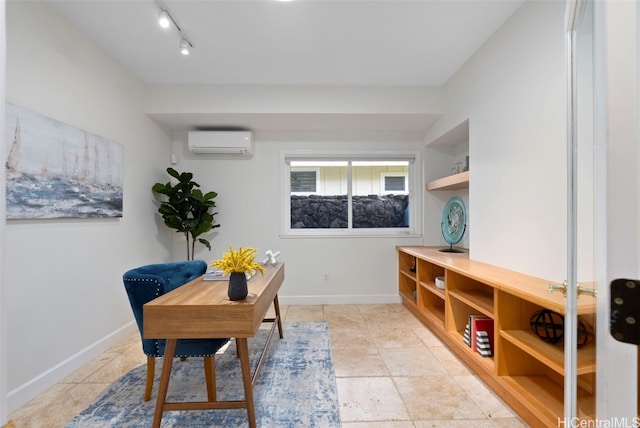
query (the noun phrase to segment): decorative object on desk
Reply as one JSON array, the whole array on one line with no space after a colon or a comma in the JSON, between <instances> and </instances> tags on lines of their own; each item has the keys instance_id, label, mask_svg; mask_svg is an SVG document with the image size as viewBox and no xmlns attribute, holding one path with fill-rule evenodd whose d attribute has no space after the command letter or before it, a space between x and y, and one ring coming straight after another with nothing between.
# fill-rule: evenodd
<instances>
[{"instance_id":1,"label":"decorative object on desk","mask_svg":"<svg viewBox=\"0 0 640 428\"><path fill-rule=\"evenodd\" d=\"M272 250L268 250L264 253L268 256L267 257L263 262L263 265L271 264L272 265L276 265L278 261L277 262L277 258L280 254L280 251L272 252Z\"/></svg>"},{"instance_id":2,"label":"decorative object on desk","mask_svg":"<svg viewBox=\"0 0 640 428\"><path fill-rule=\"evenodd\" d=\"M263 266L255 261L257 251L255 248L247 247L243 248L239 246L238 250L234 250L232 246L229 246L229 251L223 254L222 258L212 262L211 265L223 271L224 275L229 275L228 297L232 300L241 300L247 297L248 292L246 272L258 271L262 274L265 272Z\"/></svg>"},{"instance_id":3,"label":"decorative object on desk","mask_svg":"<svg viewBox=\"0 0 640 428\"><path fill-rule=\"evenodd\" d=\"M452 169L451 167L452 174L457 174L461 172L461 166L462 162L458 161L454 162L452 162Z\"/></svg>"},{"instance_id":4,"label":"decorative object on desk","mask_svg":"<svg viewBox=\"0 0 640 428\"><path fill-rule=\"evenodd\" d=\"M435 283L436 287L440 289L444 289L445 287L445 277L443 276L439 276L435 278Z\"/></svg>"},{"instance_id":5,"label":"decorative object on desk","mask_svg":"<svg viewBox=\"0 0 640 428\"><path fill-rule=\"evenodd\" d=\"M564 317L560 314L547 309L543 309L535 312L530 319L530 326L532 331L544 341L553 344L555 344L561 341L563 337L564 327Z\"/></svg>"},{"instance_id":6,"label":"decorative object on desk","mask_svg":"<svg viewBox=\"0 0 640 428\"><path fill-rule=\"evenodd\" d=\"M211 250L211 246L208 240L200 237L221 225L214 223L214 217L217 213L211 212L216 206L214 199L218 194L212 191L204 193L199 189L200 185L192 180L193 174L188 172L178 173L175 169L168 167L166 172L178 182L172 185L171 181L165 184L155 183L152 188L153 192L165 196L158 209L165 223L169 228L176 229L176 233L184 234L187 246L187 260L193 260L196 240Z\"/></svg>"},{"instance_id":7,"label":"decorative object on desk","mask_svg":"<svg viewBox=\"0 0 640 428\"><path fill-rule=\"evenodd\" d=\"M340 409L327 322L299 322L284 324L287 334L284 339L271 342L254 386L254 399L256 411L256 426L261 427L309 427L340 428ZM113 384L96 400L67 424L65 428L151 427L154 413L156 392L150 402L144 402L139 394L144 388L146 375L144 365L134 368ZM240 409L220 409L209 411L172 411L164 413L161 426L199 428L226 427L248 427L246 412ZM184 361L176 360L173 365L168 396L171 401L206 401L207 395L202 383L192 381L202 375L202 358L189 358ZM238 375L241 366L236 353L236 344L233 340L228 348L221 350L216 356L217 397L221 400L244 400L242 377ZM259 329L255 338L248 341L252 371L256 366L269 333L269 329ZM158 383L159 372L155 378Z\"/></svg>"},{"instance_id":8,"label":"decorative object on desk","mask_svg":"<svg viewBox=\"0 0 640 428\"><path fill-rule=\"evenodd\" d=\"M462 199L458 197L452 197L447 203L443 211L441 226L442 233L445 240L449 245L449 248L445 248L440 250L442 252L460 253L463 251L453 248L453 246L461 241L466 229L466 210L465 205Z\"/></svg>"},{"instance_id":9,"label":"decorative object on desk","mask_svg":"<svg viewBox=\"0 0 640 428\"><path fill-rule=\"evenodd\" d=\"M248 289L247 280L246 276L244 272L231 272L229 277L228 294L229 299L233 301L241 300L245 299L248 294Z\"/></svg>"},{"instance_id":10,"label":"decorative object on desk","mask_svg":"<svg viewBox=\"0 0 640 428\"><path fill-rule=\"evenodd\" d=\"M108 139L71 126L40 114L26 110L11 104L6 104L6 139L11 145L5 163L6 185L6 219L104 218L123 217L124 146Z\"/></svg>"},{"instance_id":11,"label":"decorative object on desk","mask_svg":"<svg viewBox=\"0 0 640 428\"><path fill-rule=\"evenodd\" d=\"M230 274L225 274L223 270L219 269L211 268L201 276L204 281L228 281L230 277ZM256 271L252 270L251 272L244 272L248 282L254 275L255 275Z\"/></svg>"},{"instance_id":12,"label":"decorative object on desk","mask_svg":"<svg viewBox=\"0 0 640 428\"><path fill-rule=\"evenodd\" d=\"M225 275L224 276L224 271L220 269L209 269L203 274L202 279L205 281L224 281L229 279L229 277Z\"/></svg>"}]
</instances>

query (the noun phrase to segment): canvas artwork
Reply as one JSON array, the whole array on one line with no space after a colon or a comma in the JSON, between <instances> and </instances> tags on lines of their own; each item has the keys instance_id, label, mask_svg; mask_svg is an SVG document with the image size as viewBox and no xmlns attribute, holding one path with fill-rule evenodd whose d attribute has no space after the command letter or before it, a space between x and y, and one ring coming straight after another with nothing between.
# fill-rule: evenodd
<instances>
[{"instance_id":1,"label":"canvas artwork","mask_svg":"<svg viewBox=\"0 0 640 428\"><path fill-rule=\"evenodd\" d=\"M8 151L6 155L6 215L8 219L89 218L122 217L123 203L123 172L124 150L122 145L44 116L7 103L6 120Z\"/></svg>"}]
</instances>

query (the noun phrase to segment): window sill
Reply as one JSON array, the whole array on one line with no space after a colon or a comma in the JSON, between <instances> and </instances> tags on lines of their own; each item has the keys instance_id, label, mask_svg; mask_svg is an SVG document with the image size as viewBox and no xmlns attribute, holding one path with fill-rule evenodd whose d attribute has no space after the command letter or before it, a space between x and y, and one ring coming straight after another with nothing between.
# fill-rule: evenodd
<instances>
[{"instance_id":1,"label":"window sill","mask_svg":"<svg viewBox=\"0 0 640 428\"><path fill-rule=\"evenodd\" d=\"M422 238L422 234L413 232L401 233L394 233L390 232L386 233L378 232L380 233L354 233L344 232L326 233L326 231L319 233L282 233L278 236L282 239L314 239L318 238L322 239L333 238Z\"/></svg>"}]
</instances>

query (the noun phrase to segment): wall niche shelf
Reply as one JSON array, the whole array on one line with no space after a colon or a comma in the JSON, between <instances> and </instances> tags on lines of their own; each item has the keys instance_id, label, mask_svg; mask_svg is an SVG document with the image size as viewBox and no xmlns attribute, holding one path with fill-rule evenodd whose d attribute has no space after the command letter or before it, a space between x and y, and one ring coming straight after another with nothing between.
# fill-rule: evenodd
<instances>
[{"instance_id":1,"label":"wall niche shelf","mask_svg":"<svg viewBox=\"0 0 640 428\"><path fill-rule=\"evenodd\" d=\"M467 119L449 129L444 133L427 144L427 149L432 149L435 156L433 162L433 170L429 171L429 178L436 177L447 174L443 166L455 160L463 160L466 155L468 164L469 146L469 120ZM469 171L463 172L428 181L426 185L426 191L441 190L455 190L469 187Z\"/></svg>"},{"instance_id":2,"label":"wall niche shelf","mask_svg":"<svg viewBox=\"0 0 640 428\"><path fill-rule=\"evenodd\" d=\"M469 171L463 172L428 182L426 188L428 191L439 190L454 190L458 189L467 188L469 184Z\"/></svg>"}]
</instances>

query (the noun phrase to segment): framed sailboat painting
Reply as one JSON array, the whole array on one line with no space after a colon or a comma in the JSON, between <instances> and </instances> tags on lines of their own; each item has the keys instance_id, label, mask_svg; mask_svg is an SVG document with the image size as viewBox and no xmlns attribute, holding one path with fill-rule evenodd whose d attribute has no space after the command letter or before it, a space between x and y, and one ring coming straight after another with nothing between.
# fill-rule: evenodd
<instances>
[{"instance_id":1,"label":"framed sailboat painting","mask_svg":"<svg viewBox=\"0 0 640 428\"><path fill-rule=\"evenodd\" d=\"M8 219L98 218L123 217L123 172L124 150L123 146L107 139L8 103L6 113L7 148L5 152L6 192L6 214Z\"/></svg>"}]
</instances>

